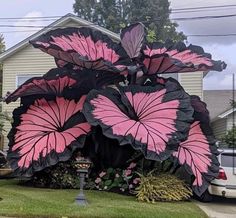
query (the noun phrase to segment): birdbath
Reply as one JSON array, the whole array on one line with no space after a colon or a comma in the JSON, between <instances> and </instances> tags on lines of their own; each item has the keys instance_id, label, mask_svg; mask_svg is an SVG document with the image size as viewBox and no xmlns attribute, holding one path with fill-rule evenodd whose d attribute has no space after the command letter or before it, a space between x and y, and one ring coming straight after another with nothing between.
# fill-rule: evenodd
<instances>
[{"instance_id":1,"label":"birdbath","mask_svg":"<svg viewBox=\"0 0 236 218\"><path fill-rule=\"evenodd\" d=\"M88 173L88 169L89 169L92 163L87 159L83 157L79 156L76 158L75 165L77 169L77 172L79 176L80 186L80 191L77 197L76 198L76 202L77 204L82 206L86 206L88 203L85 196L84 191L83 192L85 182L85 178Z\"/></svg>"}]
</instances>

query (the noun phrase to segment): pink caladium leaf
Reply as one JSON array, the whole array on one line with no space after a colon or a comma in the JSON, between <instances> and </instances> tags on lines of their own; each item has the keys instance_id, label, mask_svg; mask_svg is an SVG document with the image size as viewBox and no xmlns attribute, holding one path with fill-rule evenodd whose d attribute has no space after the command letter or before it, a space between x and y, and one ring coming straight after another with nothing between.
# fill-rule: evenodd
<instances>
[{"instance_id":1,"label":"pink caladium leaf","mask_svg":"<svg viewBox=\"0 0 236 218\"><path fill-rule=\"evenodd\" d=\"M117 43L116 43L106 35L99 31L93 30L95 29L85 27L79 28L70 28L59 29L50 31L47 33L38 37L30 42L33 46L40 49L56 58L56 62L58 65L63 67L67 62L80 68L99 70L104 71L102 70L117 72L123 72L127 67L131 63L129 58L124 49Z\"/></svg>"},{"instance_id":2,"label":"pink caladium leaf","mask_svg":"<svg viewBox=\"0 0 236 218\"><path fill-rule=\"evenodd\" d=\"M52 69L42 77L34 77L30 79L25 82L20 86L12 93L6 97L5 101L8 103L13 102L11 101L16 101L18 98L23 97L35 95L55 95L59 96L63 94L63 91L67 88L69 88L75 86L77 82L77 78L73 77L71 71L64 68L54 68L56 69Z\"/></svg>"},{"instance_id":3,"label":"pink caladium leaf","mask_svg":"<svg viewBox=\"0 0 236 218\"><path fill-rule=\"evenodd\" d=\"M81 112L84 102L86 96L82 96L79 101L66 99L62 97L56 97L52 100L50 100L43 98L35 100L31 105L24 105L14 110L14 121L12 129L8 135L9 141L9 145L8 160L15 173L22 176L32 176L34 172L39 171L60 161L65 161L69 159L76 148L83 147L86 136L90 131L90 125L89 125Z\"/></svg>"},{"instance_id":4,"label":"pink caladium leaf","mask_svg":"<svg viewBox=\"0 0 236 218\"><path fill-rule=\"evenodd\" d=\"M146 74L155 74L178 73L199 71L208 71L210 70L221 71L226 68L226 63L219 61L215 61L211 59L211 55L204 52L204 51L200 46L191 45L187 47L184 43L180 43L174 44L170 42L166 42L165 44L159 43L154 43L146 45L142 51L143 53L143 64L144 68L143 69Z\"/></svg>"},{"instance_id":5,"label":"pink caladium leaf","mask_svg":"<svg viewBox=\"0 0 236 218\"><path fill-rule=\"evenodd\" d=\"M95 89L99 89L103 87L108 85L125 81L125 77L119 74L107 71L99 72L95 70L76 70L65 68L54 68L41 77L34 77L26 81L13 92L7 95L4 100L8 103L15 101L19 98L23 98L28 97L37 99L39 97L47 96L51 95L56 96L61 96L68 97L75 96L75 98L79 95L87 94L90 90Z\"/></svg>"},{"instance_id":6,"label":"pink caladium leaf","mask_svg":"<svg viewBox=\"0 0 236 218\"><path fill-rule=\"evenodd\" d=\"M190 104L190 97L182 90L173 90L171 83L167 83L164 88L162 85L153 87L147 86L146 87L137 85L126 87L119 87L119 91L110 88L103 91L94 90L89 93L86 100L83 111L84 114L89 123L94 126L99 125L102 127L103 132L107 137L117 139L121 145L126 144L131 144L136 149L141 150L148 159L159 160L163 160L169 157L172 151L177 149L176 144L182 140L186 139L192 116L193 110Z\"/></svg>"},{"instance_id":7,"label":"pink caladium leaf","mask_svg":"<svg viewBox=\"0 0 236 218\"><path fill-rule=\"evenodd\" d=\"M180 165L183 165L187 171L189 173L194 176L194 180L192 186L195 193L200 196L204 193L209 185L210 181L217 177L219 170L219 164L218 160L216 156L218 154L217 149L212 139L211 132L210 133L201 125L199 121L195 121L191 126L188 137L186 141L180 143L178 151L173 153L173 157L177 159Z\"/></svg>"},{"instance_id":8,"label":"pink caladium leaf","mask_svg":"<svg viewBox=\"0 0 236 218\"><path fill-rule=\"evenodd\" d=\"M146 31L144 25L141 23L136 23L134 24L122 29L121 34L121 44L130 58L136 58L140 56L140 52L143 45L145 41Z\"/></svg>"}]
</instances>

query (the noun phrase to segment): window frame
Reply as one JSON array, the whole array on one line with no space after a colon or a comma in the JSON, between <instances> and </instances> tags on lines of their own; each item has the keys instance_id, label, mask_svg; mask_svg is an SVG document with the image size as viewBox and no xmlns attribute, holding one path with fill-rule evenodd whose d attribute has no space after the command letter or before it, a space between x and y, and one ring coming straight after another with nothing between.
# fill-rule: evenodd
<instances>
[{"instance_id":1,"label":"window frame","mask_svg":"<svg viewBox=\"0 0 236 218\"><path fill-rule=\"evenodd\" d=\"M35 74L31 73L33 74L17 74L16 77L16 82L15 87L16 89L21 86L24 82L34 77L39 77L43 75L43 73L41 74L39 73ZM27 79L21 84L19 84L19 78L22 77L28 77L28 79Z\"/></svg>"}]
</instances>

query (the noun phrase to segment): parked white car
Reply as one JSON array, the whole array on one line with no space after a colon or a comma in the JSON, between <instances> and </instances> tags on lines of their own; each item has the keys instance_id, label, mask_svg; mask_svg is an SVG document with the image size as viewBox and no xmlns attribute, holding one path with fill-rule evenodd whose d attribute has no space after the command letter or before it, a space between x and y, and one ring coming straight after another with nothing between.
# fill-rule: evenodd
<instances>
[{"instance_id":1,"label":"parked white car","mask_svg":"<svg viewBox=\"0 0 236 218\"><path fill-rule=\"evenodd\" d=\"M236 148L234 149L219 149L220 153L218 157L220 164L220 169L218 177L211 182L211 184L208 189L209 194L214 195L220 196L228 198L236 198Z\"/></svg>"}]
</instances>

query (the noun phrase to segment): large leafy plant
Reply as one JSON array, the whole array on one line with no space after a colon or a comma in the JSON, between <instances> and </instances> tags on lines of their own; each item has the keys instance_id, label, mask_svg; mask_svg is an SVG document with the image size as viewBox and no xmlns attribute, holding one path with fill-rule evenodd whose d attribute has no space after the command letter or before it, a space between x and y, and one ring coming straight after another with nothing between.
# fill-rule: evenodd
<instances>
[{"instance_id":1,"label":"large leafy plant","mask_svg":"<svg viewBox=\"0 0 236 218\"><path fill-rule=\"evenodd\" d=\"M177 81L171 78L166 79L159 76L159 74L177 73L188 73L196 71L223 70L226 66L224 62L212 60L210 55L204 52L202 48L194 45L187 46L182 43L175 44L171 42L161 43L146 43L146 30L142 24L136 23L123 29L121 33L121 40L118 44L102 33L89 28L67 28L50 31L30 42L35 47L53 56L58 67L51 70L43 76L30 79L5 98L7 103L14 101L21 97L21 106L14 111L13 115L14 121L9 136L9 146L8 159L15 172L22 176L31 176L36 172L62 161L68 160L77 149L92 160L97 171L111 167L116 168L122 168L135 151L139 151L148 159L156 161L162 161L170 158L176 167L182 164L193 177L193 189L199 196L205 191L210 181L217 176L218 170L217 153L213 145L215 141L209 127L209 115L205 104L196 96L189 96Z\"/></svg>"}]
</instances>

